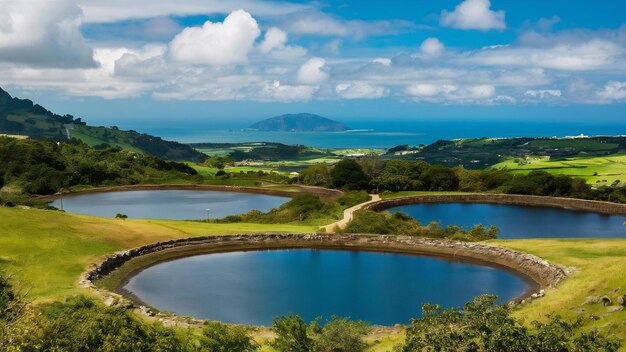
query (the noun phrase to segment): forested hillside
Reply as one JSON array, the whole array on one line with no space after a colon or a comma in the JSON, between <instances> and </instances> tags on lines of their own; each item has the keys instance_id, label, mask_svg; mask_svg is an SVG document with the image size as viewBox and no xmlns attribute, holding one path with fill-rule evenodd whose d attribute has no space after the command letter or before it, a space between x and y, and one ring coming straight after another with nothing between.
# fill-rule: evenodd
<instances>
[{"instance_id":1,"label":"forested hillside","mask_svg":"<svg viewBox=\"0 0 626 352\"><path fill-rule=\"evenodd\" d=\"M15 192L23 191L30 194L49 194L75 186L121 185L188 179L196 175L196 171L185 164L160 160L156 157L148 156L129 150L114 148L95 149L78 140L67 142L26 140L4 137L0 137L0 189L4 186L8 186Z\"/></svg>"}]
</instances>

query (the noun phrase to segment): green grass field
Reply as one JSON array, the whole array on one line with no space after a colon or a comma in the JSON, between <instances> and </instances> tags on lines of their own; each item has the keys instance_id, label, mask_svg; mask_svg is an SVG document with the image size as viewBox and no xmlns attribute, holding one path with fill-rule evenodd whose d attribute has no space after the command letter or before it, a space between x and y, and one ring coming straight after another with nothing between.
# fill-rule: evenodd
<instances>
[{"instance_id":1,"label":"green grass field","mask_svg":"<svg viewBox=\"0 0 626 352\"><path fill-rule=\"evenodd\" d=\"M13 279L23 288L29 291L29 299L46 300L63 299L65 296L88 292L78 287L78 278L88 267L115 251L139 246L157 241L203 235L258 232L311 232L315 230L313 226L252 224L241 223L233 224L210 224L198 222L155 220L120 220L91 217L44 210L28 210L0 207L0 268L7 273L13 275Z\"/></svg>"},{"instance_id":2,"label":"green grass field","mask_svg":"<svg viewBox=\"0 0 626 352\"><path fill-rule=\"evenodd\" d=\"M626 155L613 155L602 157L576 158L557 160L545 160L541 158L529 158L526 162L521 165L512 158L493 166L496 169L503 169L508 170L514 173L527 173L534 170L540 170L548 172L552 174L561 174L585 179L588 183L596 185L603 185L610 184L617 180L621 181L622 183L626 182Z\"/></svg>"}]
</instances>

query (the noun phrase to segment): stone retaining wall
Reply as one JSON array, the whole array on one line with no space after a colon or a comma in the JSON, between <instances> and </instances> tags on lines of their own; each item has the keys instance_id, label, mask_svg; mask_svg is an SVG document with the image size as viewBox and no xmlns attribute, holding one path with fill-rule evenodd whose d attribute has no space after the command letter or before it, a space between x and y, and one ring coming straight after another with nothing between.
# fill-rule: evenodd
<instances>
[{"instance_id":1,"label":"stone retaining wall","mask_svg":"<svg viewBox=\"0 0 626 352\"><path fill-rule=\"evenodd\" d=\"M398 206L422 203L482 203L505 204L527 206L535 206L554 207L607 214L613 214L626 215L626 204L622 204L600 201L586 200L571 198L555 197L520 195L494 194L461 194L459 195L435 195L413 196L403 197L383 200L369 205L365 208L370 210L379 211Z\"/></svg>"},{"instance_id":2,"label":"stone retaining wall","mask_svg":"<svg viewBox=\"0 0 626 352\"><path fill-rule=\"evenodd\" d=\"M132 259L154 253L181 250L189 255L189 250L197 249L194 253L259 249L298 248L318 248L357 249L430 255L470 261L475 261L502 266L530 278L542 287L554 287L567 276L567 271L536 256L496 246L480 243L472 243L404 236L347 234L243 234L239 235L208 236L160 242L116 253L82 275L81 284L86 287L94 287L93 282L109 274Z\"/></svg>"}]
</instances>

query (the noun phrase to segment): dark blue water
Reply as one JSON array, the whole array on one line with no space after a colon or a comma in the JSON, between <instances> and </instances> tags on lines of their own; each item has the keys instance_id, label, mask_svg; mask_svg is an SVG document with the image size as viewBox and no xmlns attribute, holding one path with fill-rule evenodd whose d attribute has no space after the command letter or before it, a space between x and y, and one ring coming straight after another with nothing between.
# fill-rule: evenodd
<instances>
[{"instance_id":1,"label":"dark blue water","mask_svg":"<svg viewBox=\"0 0 626 352\"><path fill-rule=\"evenodd\" d=\"M478 295L488 293L498 294L500 303L515 298L529 288L529 283L519 276L497 268L431 257L358 251L296 249L288 250L254 251L211 254L184 258L158 264L148 268L133 277L124 287L151 306L178 314L231 323L270 325L273 318L290 313L300 314L307 322L319 316L329 318L333 315L368 321L375 324L389 325L409 322L410 318L419 316L423 303L436 303L446 307L460 306Z\"/></svg>"},{"instance_id":2,"label":"dark blue water","mask_svg":"<svg viewBox=\"0 0 626 352\"><path fill-rule=\"evenodd\" d=\"M106 192L68 196L54 201L50 204L69 212L104 217L113 217L118 213L125 214L132 218L169 219L207 219L207 208L209 218L220 218L230 215L241 214L255 209L265 212L286 202L290 199L286 197L245 193L192 190L146 190L138 191Z\"/></svg>"},{"instance_id":3,"label":"dark blue water","mask_svg":"<svg viewBox=\"0 0 626 352\"><path fill-rule=\"evenodd\" d=\"M469 228L476 224L491 225L497 226L500 230L499 238L626 238L626 227L624 223L626 216L620 215L607 215L595 213L575 211L557 208L543 207L528 207L511 205L468 203L438 203L433 204L418 204L402 206L389 209L391 213L399 211L406 213L423 224L427 224L432 221L436 221L443 225L454 225Z\"/></svg>"},{"instance_id":4,"label":"dark blue water","mask_svg":"<svg viewBox=\"0 0 626 352\"><path fill-rule=\"evenodd\" d=\"M406 144L410 145L429 144L441 139L493 137L544 137L581 135L607 135L626 134L626 123L597 124L572 122L567 124L542 121L487 121L466 120L452 121L448 120L428 121L418 119L407 121L390 121L384 120L378 121L347 122L350 127L363 131L329 133L309 132L273 132L241 131L247 125L236 122L219 125L214 123L208 124L199 121L179 122L174 126L160 127L162 124L127 126L168 139L178 140L185 143L198 142L230 143L251 142L279 142L289 144L302 144L322 148L388 148L398 145Z\"/></svg>"}]
</instances>

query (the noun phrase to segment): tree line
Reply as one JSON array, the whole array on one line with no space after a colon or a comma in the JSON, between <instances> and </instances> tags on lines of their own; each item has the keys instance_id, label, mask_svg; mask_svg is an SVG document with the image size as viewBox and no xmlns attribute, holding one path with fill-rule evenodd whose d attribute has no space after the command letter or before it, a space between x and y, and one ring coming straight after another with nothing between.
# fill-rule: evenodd
<instances>
[{"instance_id":1,"label":"tree line","mask_svg":"<svg viewBox=\"0 0 626 352\"><path fill-rule=\"evenodd\" d=\"M462 167L450 167L429 164L423 161L389 160L383 161L374 156L367 156L358 160L344 159L333 166L323 163L310 166L302 174L302 181L306 184L352 190L366 190L371 192L428 191L490 192L510 194L568 197L626 203L626 187L604 186L594 189L582 179L563 175L554 175L540 170L532 171L527 174L515 174L500 170L469 170Z\"/></svg>"},{"instance_id":2,"label":"tree line","mask_svg":"<svg viewBox=\"0 0 626 352\"><path fill-rule=\"evenodd\" d=\"M0 188L7 183L21 189L24 193L45 195L76 186L100 186L123 185L162 181L170 179L179 180L193 180L197 173L194 169L185 164L166 161L136 152L112 147L100 149L92 148L80 141L60 142L45 140L21 140L12 138L0 137Z\"/></svg>"}]
</instances>

